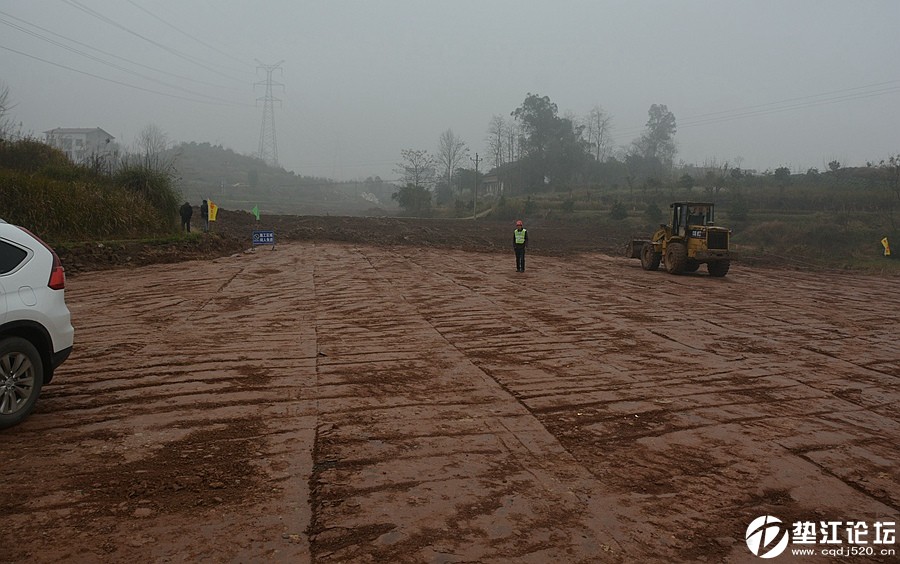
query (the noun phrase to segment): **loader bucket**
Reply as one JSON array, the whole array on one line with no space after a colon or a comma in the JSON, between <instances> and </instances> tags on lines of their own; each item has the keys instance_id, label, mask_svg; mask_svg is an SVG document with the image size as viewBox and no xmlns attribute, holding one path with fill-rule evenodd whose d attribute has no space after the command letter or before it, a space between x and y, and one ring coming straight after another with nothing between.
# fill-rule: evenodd
<instances>
[{"instance_id":1,"label":"loader bucket","mask_svg":"<svg viewBox=\"0 0 900 564\"><path fill-rule=\"evenodd\" d=\"M631 240L627 246L626 253L627 258L641 258L641 250L644 244L651 242L647 240Z\"/></svg>"}]
</instances>

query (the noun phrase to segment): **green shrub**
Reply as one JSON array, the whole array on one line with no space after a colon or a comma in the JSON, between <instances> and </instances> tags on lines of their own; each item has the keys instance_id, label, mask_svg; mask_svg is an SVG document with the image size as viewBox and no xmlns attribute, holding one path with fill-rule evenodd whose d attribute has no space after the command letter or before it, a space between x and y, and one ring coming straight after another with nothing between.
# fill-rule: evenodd
<instances>
[{"instance_id":1,"label":"green shrub","mask_svg":"<svg viewBox=\"0 0 900 564\"><path fill-rule=\"evenodd\" d=\"M626 205L620 201L616 201L612 206L610 211L610 215L612 219L617 220L625 220L628 216L628 210Z\"/></svg>"},{"instance_id":2,"label":"green shrub","mask_svg":"<svg viewBox=\"0 0 900 564\"><path fill-rule=\"evenodd\" d=\"M430 191L423 187L414 185L410 183L400 189L392 195L392 199L398 202L398 205L412 215L418 217L430 217L432 214L432 195Z\"/></svg>"},{"instance_id":3,"label":"green shrub","mask_svg":"<svg viewBox=\"0 0 900 564\"><path fill-rule=\"evenodd\" d=\"M651 223L656 224L661 223L664 217L662 211L655 202L651 202L646 206L644 214L647 219L651 221Z\"/></svg>"},{"instance_id":4,"label":"green shrub","mask_svg":"<svg viewBox=\"0 0 900 564\"><path fill-rule=\"evenodd\" d=\"M501 196L498 201L491 215L491 219L510 220L518 219L521 215L522 206L517 200L508 200L505 196Z\"/></svg>"},{"instance_id":5,"label":"green shrub","mask_svg":"<svg viewBox=\"0 0 900 564\"><path fill-rule=\"evenodd\" d=\"M746 199L742 194L737 194L732 200L728 212L728 217L734 221L745 221L748 219L749 211L749 207Z\"/></svg>"},{"instance_id":6,"label":"green shrub","mask_svg":"<svg viewBox=\"0 0 900 564\"><path fill-rule=\"evenodd\" d=\"M173 223L177 215L180 202L180 195L174 188L171 175L164 171L141 165L129 165L119 169L114 178L115 183L125 188L141 194L159 213L170 218Z\"/></svg>"},{"instance_id":7,"label":"green shrub","mask_svg":"<svg viewBox=\"0 0 900 564\"><path fill-rule=\"evenodd\" d=\"M36 172L46 167L58 167L73 168L74 166L62 151L35 140L28 139L19 141L8 141L0 140L0 167L30 172Z\"/></svg>"}]
</instances>

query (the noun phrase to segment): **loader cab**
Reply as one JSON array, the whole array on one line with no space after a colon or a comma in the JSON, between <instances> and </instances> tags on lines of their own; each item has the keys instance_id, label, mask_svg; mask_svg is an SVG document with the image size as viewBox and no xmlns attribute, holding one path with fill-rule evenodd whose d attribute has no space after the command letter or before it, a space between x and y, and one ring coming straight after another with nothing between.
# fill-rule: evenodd
<instances>
[{"instance_id":1,"label":"loader cab","mask_svg":"<svg viewBox=\"0 0 900 564\"><path fill-rule=\"evenodd\" d=\"M711 203L672 203L671 207L673 211L672 220L672 232L673 236L685 236L691 226L709 226L714 224L714 205Z\"/></svg>"}]
</instances>

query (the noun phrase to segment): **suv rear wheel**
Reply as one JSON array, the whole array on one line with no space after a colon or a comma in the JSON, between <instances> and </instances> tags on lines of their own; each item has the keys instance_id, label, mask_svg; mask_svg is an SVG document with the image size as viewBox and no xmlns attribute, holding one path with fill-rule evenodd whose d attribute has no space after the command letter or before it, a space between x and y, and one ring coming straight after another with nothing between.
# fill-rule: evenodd
<instances>
[{"instance_id":1,"label":"suv rear wheel","mask_svg":"<svg viewBox=\"0 0 900 564\"><path fill-rule=\"evenodd\" d=\"M29 341L19 337L10 337L0 340L0 429L10 427L20 422L32 411L39 396L43 381L43 366L39 353Z\"/></svg>"}]
</instances>

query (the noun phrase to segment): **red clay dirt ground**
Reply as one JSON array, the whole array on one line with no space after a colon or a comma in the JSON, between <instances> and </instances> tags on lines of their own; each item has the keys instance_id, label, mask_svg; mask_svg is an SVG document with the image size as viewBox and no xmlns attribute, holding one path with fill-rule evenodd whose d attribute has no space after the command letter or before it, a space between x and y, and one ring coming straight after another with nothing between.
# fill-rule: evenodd
<instances>
[{"instance_id":1,"label":"red clay dirt ground","mask_svg":"<svg viewBox=\"0 0 900 564\"><path fill-rule=\"evenodd\" d=\"M896 544L873 545L875 522L896 521L900 510L900 415L898 411L900 300L896 278L751 268L737 263L725 279L642 271L639 261L597 252L569 253L591 243L589 233L533 233L546 246L529 255L527 273L517 273L502 224L475 235L401 222L328 218L298 220L296 240L213 259L94 271L86 259L67 283L67 298L76 328L76 347L25 423L0 433L0 514L5 538L0 562L308 562L757 562L744 540L749 523L764 514L789 522L866 521L870 548L896 550ZM879 554L833 559L837 561L898 561ZM795 561L831 561L821 555Z\"/></svg>"}]
</instances>

